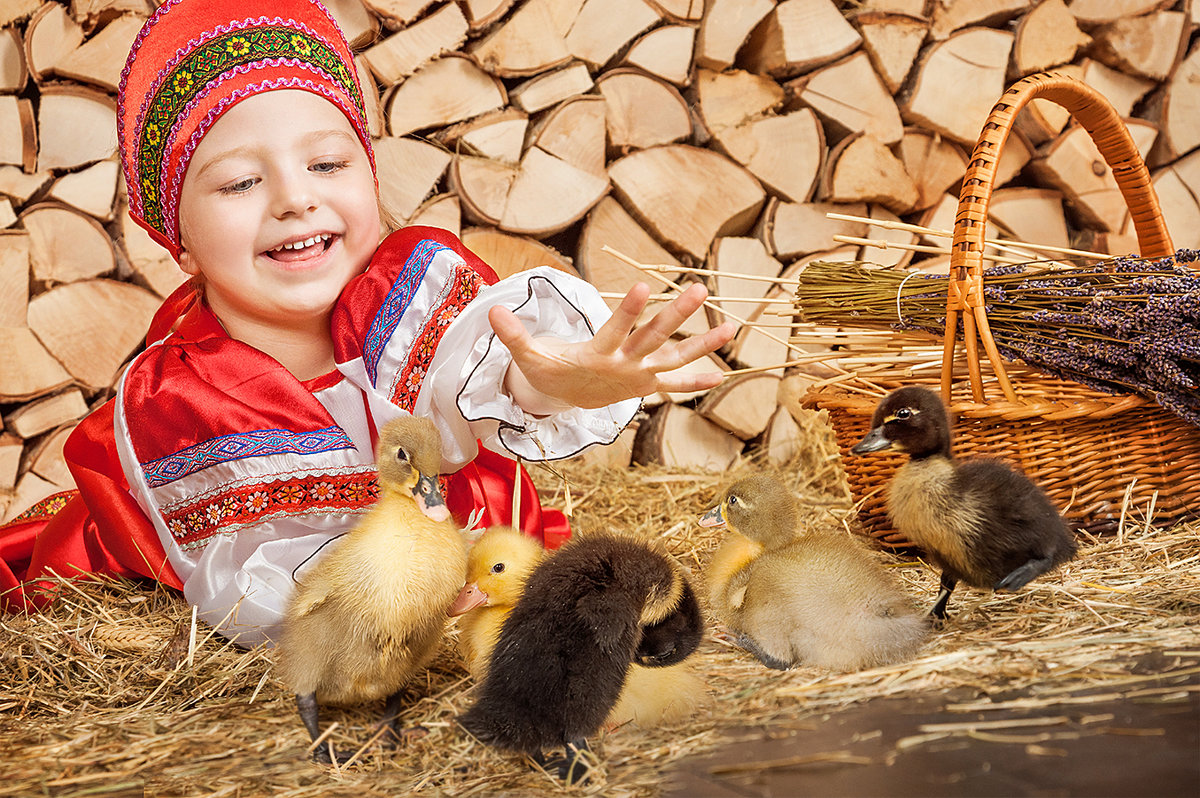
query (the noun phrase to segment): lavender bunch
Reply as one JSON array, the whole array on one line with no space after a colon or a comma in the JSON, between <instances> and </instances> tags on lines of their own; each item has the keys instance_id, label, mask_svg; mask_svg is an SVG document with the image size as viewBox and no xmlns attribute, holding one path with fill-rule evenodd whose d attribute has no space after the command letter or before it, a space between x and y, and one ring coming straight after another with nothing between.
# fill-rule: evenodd
<instances>
[{"instance_id":1,"label":"lavender bunch","mask_svg":"<svg viewBox=\"0 0 1200 798\"><path fill-rule=\"evenodd\" d=\"M1147 397L1193 424L1200 426L1200 273L1185 265L1200 257L1196 250L1181 250L1171 259L1118 258L1092 265L1053 270L1036 263L997 266L984 272L984 294L990 330L1004 358L1021 361L1046 373L1112 394L1131 393ZM863 264L814 262L800 275L795 304L798 315L805 322L925 331L940 337L945 329L946 276L915 274Z\"/></svg>"}]
</instances>

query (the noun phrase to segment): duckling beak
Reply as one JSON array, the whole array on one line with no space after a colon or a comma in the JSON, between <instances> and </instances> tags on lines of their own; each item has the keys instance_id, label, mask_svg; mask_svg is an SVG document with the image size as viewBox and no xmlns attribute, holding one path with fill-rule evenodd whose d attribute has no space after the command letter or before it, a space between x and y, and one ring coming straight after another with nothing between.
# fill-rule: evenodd
<instances>
[{"instance_id":1,"label":"duckling beak","mask_svg":"<svg viewBox=\"0 0 1200 798\"><path fill-rule=\"evenodd\" d=\"M880 451L892 448L893 442L884 435L883 427L881 426L872 430L860 441L852 447L851 452L855 454L861 454Z\"/></svg>"},{"instance_id":2,"label":"duckling beak","mask_svg":"<svg viewBox=\"0 0 1200 798\"><path fill-rule=\"evenodd\" d=\"M475 582L465 584L450 606L447 614L451 617L461 615L477 607L486 605L489 598L488 594L479 589Z\"/></svg>"},{"instance_id":3,"label":"duckling beak","mask_svg":"<svg viewBox=\"0 0 1200 798\"><path fill-rule=\"evenodd\" d=\"M425 515L435 521L441 522L449 519L450 513L440 492L436 479L423 475L418 475L418 480L412 491L419 507Z\"/></svg>"},{"instance_id":4,"label":"duckling beak","mask_svg":"<svg viewBox=\"0 0 1200 798\"><path fill-rule=\"evenodd\" d=\"M723 503L708 510L700 517L698 522L701 527L717 527L725 525L726 521L723 512Z\"/></svg>"}]
</instances>

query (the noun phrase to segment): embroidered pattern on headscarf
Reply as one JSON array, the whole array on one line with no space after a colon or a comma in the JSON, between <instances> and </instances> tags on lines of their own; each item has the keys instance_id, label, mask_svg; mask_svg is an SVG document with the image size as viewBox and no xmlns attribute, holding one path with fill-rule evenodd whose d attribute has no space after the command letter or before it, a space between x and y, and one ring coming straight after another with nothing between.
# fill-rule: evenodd
<instances>
[{"instance_id":1,"label":"embroidered pattern on headscarf","mask_svg":"<svg viewBox=\"0 0 1200 798\"><path fill-rule=\"evenodd\" d=\"M167 235L167 211L163 206L163 189L167 180L165 151L173 139L173 128L185 108L228 74L258 64L271 66L288 65L314 70L326 79L336 81L353 101L359 117L363 119L363 100L354 76L333 47L304 26L280 19L245 20L210 32L176 61L166 66L154 92L143 106L137 126L141 131L137 147L141 215L146 222Z\"/></svg>"}]
</instances>

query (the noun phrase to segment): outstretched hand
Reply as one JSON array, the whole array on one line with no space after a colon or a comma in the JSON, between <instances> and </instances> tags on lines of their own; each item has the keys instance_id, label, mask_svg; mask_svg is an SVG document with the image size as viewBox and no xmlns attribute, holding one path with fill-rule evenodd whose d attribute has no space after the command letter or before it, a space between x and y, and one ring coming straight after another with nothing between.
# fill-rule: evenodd
<instances>
[{"instance_id":1,"label":"outstretched hand","mask_svg":"<svg viewBox=\"0 0 1200 798\"><path fill-rule=\"evenodd\" d=\"M641 282L630 289L611 317L590 340L570 344L553 338L532 338L512 311L496 305L489 312L489 321L498 338L511 351L513 358L507 377L508 389L514 400L530 413L548 413L569 407L598 408L629 398L645 396L658 391L670 392L703 390L721 383L721 373L672 373L673 371L714 351L729 342L737 329L728 321L702 334L677 341L670 337L708 297L704 285L694 283L637 330L632 329L647 303L650 289Z\"/></svg>"}]
</instances>

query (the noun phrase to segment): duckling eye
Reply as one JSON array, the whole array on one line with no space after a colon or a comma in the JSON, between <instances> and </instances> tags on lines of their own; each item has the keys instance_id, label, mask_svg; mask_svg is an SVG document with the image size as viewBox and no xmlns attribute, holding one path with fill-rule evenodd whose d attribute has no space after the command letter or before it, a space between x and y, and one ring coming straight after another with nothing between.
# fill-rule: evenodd
<instances>
[{"instance_id":1,"label":"duckling eye","mask_svg":"<svg viewBox=\"0 0 1200 798\"><path fill-rule=\"evenodd\" d=\"M492 566L491 571L492 573L497 574L503 573L505 569L505 564L502 562L497 562Z\"/></svg>"},{"instance_id":2,"label":"duckling eye","mask_svg":"<svg viewBox=\"0 0 1200 798\"><path fill-rule=\"evenodd\" d=\"M728 499L728 505L735 506L739 503L736 495L731 495Z\"/></svg>"},{"instance_id":3,"label":"duckling eye","mask_svg":"<svg viewBox=\"0 0 1200 798\"><path fill-rule=\"evenodd\" d=\"M894 413L895 418L903 420L911 417L912 413L911 408L903 407L896 410L895 415Z\"/></svg>"},{"instance_id":4,"label":"duckling eye","mask_svg":"<svg viewBox=\"0 0 1200 798\"><path fill-rule=\"evenodd\" d=\"M395 458L398 462L408 462L410 458L408 453L404 447L398 447L396 451Z\"/></svg>"}]
</instances>

